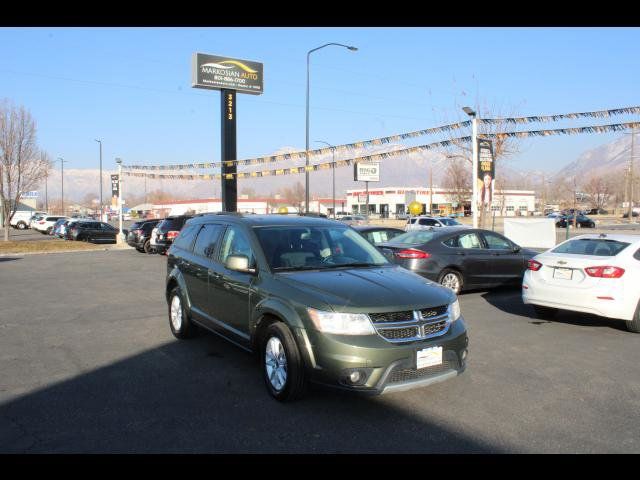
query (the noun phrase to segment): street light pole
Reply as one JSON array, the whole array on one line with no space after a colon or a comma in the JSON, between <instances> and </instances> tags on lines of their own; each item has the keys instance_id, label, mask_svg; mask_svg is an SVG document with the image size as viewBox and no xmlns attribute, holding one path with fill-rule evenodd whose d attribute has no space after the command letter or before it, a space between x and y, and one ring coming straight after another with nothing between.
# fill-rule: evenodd
<instances>
[{"instance_id":1,"label":"street light pole","mask_svg":"<svg viewBox=\"0 0 640 480\"><path fill-rule=\"evenodd\" d=\"M119 231L117 237L117 244L123 244L122 225L123 222L122 207L122 159L116 157L116 162L118 165L118 196L119 218Z\"/></svg>"},{"instance_id":2,"label":"street light pole","mask_svg":"<svg viewBox=\"0 0 640 480\"><path fill-rule=\"evenodd\" d=\"M64 203L64 163L69 162L58 156L57 160L60 160L61 164L61 198L62 212L62 216L66 215L65 214Z\"/></svg>"},{"instance_id":3,"label":"street light pole","mask_svg":"<svg viewBox=\"0 0 640 480\"><path fill-rule=\"evenodd\" d=\"M103 198L103 192L102 181L103 177L102 172L102 141L97 139L94 140L99 143L100 150L100 174L99 172L100 180L100 221L102 221Z\"/></svg>"},{"instance_id":4,"label":"street light pole","mask_svg":"<svg viewBox=\"0 0 640 480\"><path fill-rule=\"evenodd\" d=\"M476 177L478 169L477 140L478 129L477 116L476 112L469 107L464 107L463 111L472 118L472 139L471 137L472 144L472 201L471 205L473 218L473 228L478 228L478 203L477 199L478 191L477 179Z\"/></svg>"},{"instance_id":5,"label":"street light pole","mask_svg":"<svg viewBox=\"0 0 640 480\"><path fill-rule=\"evenodd\" d=\"M335 181L335 147L327 142L325 141L315 141L318 143L322 143L328 145L332 150L332 199L333 217L335 220L336 216L336 212Z\"/></svg>"},{"instance_id":6,"label":"street light pole","mask_svg":"<svg viewBox=\"0 0 640 480\"><path fill-rule=\"evenodd\" d=\"M306 131L305 154L306 161L305 176L305 213L309 213L309 169L308 171L309 163L309 108L310 86L310 54L328 46L338 46L346 48L352 51L356 51L359 49L353 46L349 46L337 43L329 43L313 49L307 52L307 71L306 94Z\"/></svg>"}]
</instances>

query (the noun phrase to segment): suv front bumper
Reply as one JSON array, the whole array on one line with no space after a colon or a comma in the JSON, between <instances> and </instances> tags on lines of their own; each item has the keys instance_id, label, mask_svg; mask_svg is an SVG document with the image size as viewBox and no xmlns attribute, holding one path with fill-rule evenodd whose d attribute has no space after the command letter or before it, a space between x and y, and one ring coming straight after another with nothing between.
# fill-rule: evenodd
<instances>
[{"instance_id":1,"label":"suv front bumper","mask_svg":"<svg viewBox=\"0 0 640 480\"><path fill-rule=\"evenodd\" d=\"M315 383L346 390L375 395L413 389L444 381L460 374L465 370L468 344L468 338L463 317L451 324L447 333L441 336L403 344L389 343L380 336L352 337L319 334L313 331L307 348L311 356L310 380ZM418 369L416 364L417 352L423 349L437 346L442 347L442 364ZM348 372L358 370L366 374L366 382L356 385L350 384L346 377Z\"/></svg>"}]
</instances>

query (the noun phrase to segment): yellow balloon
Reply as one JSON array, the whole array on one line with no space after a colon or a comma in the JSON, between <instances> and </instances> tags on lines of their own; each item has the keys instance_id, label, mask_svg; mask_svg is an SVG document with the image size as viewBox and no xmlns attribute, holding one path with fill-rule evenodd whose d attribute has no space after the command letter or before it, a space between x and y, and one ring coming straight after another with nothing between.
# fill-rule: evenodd
<instances>
[{"instance_id":1,"label":"yellow balloon","mask_svg":"<svg viewBox=\"0 0 640 480\"><path fill-rule=\"evenodd\" d=\"M280 214L288 214L288 207L284 206L280 206L282 207L279 207L278 212Z\"/></svg>"},{"instance_id":2,"label":"yellow balloon","mask_svg":"<svg viewBox=\"0 0 640 480\"><path fill-rule=\"evenodd\" d=\"M409 204L409 211L411 215L420 215L422 212L423 208L422 204L416 201L414 201Z\"/></svg>"}]
</instances>

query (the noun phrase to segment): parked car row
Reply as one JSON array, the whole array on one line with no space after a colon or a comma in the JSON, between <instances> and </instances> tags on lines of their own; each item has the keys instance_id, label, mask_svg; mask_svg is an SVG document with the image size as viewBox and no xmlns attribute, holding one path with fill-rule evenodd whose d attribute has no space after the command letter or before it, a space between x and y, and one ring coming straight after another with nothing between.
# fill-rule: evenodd
<instances>
[{"instance_id":1,"label":"parked car row","mask_svg":"<svg viewBox=\"0 0 640 480\"><path fill-rule=\"evenodd\" d=\"M60 217L53 225L46 227L46 232L44 232L62 239L95 243L115 243L119 230L108 223L97 221L87 218L78 218Z\"/></svg>"}]
</instances>

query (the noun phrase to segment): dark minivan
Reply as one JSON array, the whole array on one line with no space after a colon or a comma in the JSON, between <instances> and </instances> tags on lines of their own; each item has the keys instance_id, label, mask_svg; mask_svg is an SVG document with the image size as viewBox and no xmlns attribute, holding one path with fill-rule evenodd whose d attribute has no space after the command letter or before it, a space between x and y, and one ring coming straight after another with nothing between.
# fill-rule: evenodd
<instances>
[{"instance_id":1,"label":"dark minivan","mask_svg":"<svg viewBox=\"0 0 640 480\"><path fill-rule=\"evenodd\" d=\"M352 228L339 222L314 217L271 215L208 214L198 216L189 221L168 251L166 290L170 328L174 336L181 339L193 336L200 327L215 333L248 351L257 353L268 393L282 402L301 396L308 381L357 392L378 394L425 386L454 377L465 369L468 343L466 328L456 295L451 291L387 261L383 254Z\"/></svg>"}]
</instances>

